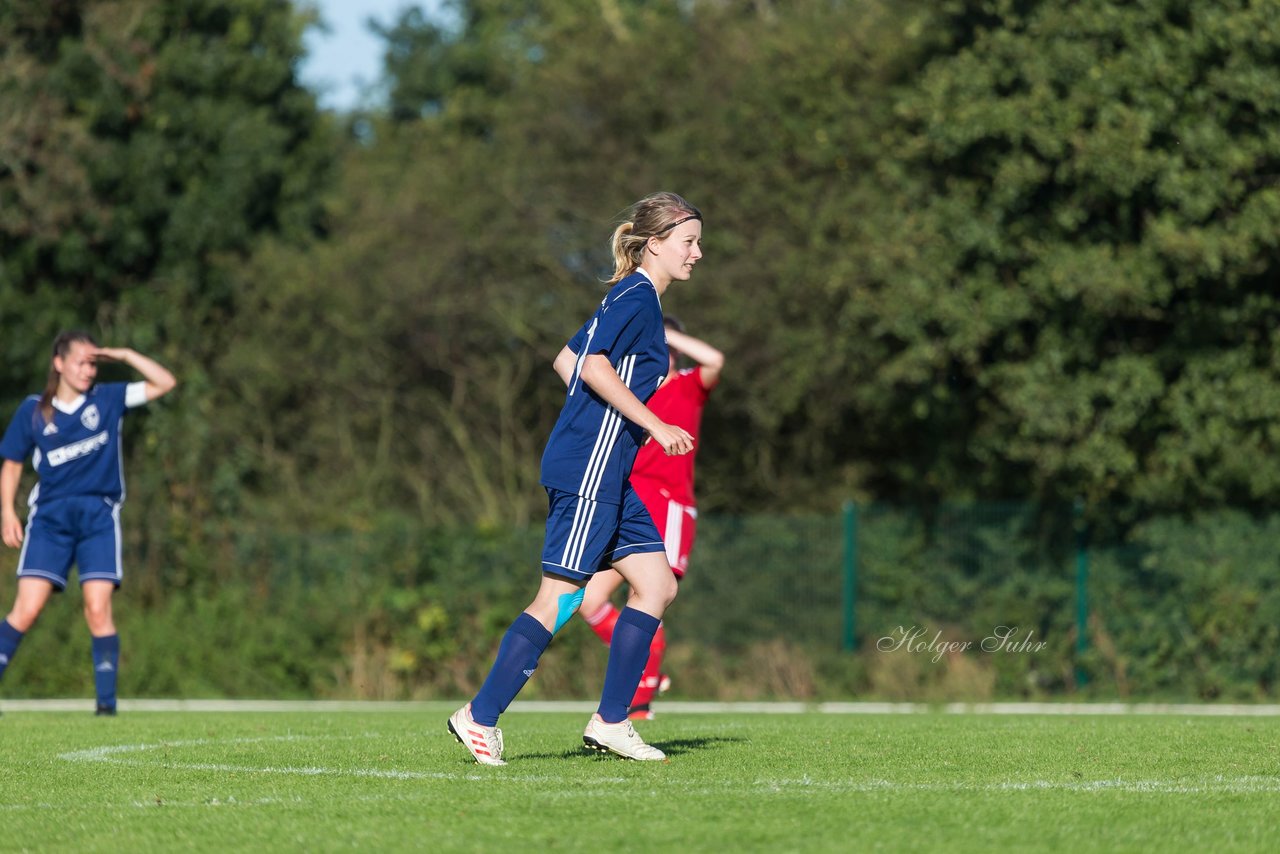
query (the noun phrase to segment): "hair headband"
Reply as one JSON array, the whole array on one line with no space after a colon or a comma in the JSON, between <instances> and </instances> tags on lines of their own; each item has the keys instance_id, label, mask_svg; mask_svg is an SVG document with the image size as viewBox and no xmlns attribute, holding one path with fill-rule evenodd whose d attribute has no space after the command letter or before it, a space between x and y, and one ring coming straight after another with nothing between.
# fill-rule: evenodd
<instances>
[{"instance_id":1,"label":"hair headband","mask_svg":"<svg viewBox=\"0 0 1280 854\"><path fill-rule=\"evenodd\" d=\"M659 230L652 235L656 237L686 222L693 220L702 220L702 215L697 212L678 220Z\"/></svg>"}]
</instances>

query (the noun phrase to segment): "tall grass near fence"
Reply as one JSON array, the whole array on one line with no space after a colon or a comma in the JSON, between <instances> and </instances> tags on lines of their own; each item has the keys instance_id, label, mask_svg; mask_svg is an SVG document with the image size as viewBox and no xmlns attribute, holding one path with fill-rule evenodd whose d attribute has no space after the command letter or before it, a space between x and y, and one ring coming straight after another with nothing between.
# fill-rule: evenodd
<instances>
[{"instance_id":1,"label":"tall grass near fence","mask_svg":"<svg viewBox=\"0 0 1280 854\"><path fill-rule=\"evenodd\" d=\"M841 516L702 518L691 569L667 620L675 697L712 699L816 699L963 700L1034 698L1275 699L1280 655L1280 520L1230 512L1144 522L1116 541L1084 540L1070 509L1020 504L982 504L919 512L873 505L858 514L856 610L845 611L845 548ZM115 599L123 649L121 693L126 696L420 699L464 696L477 689L505 627L536 590L541 528L486 530L428 529L392 516L367 530L323 532L244 527L230 533L131 543L126 586ZM53 600L0 684L0 697L90 696L89 645L76 589ZM524 695L530 698L588 697L599 692L607 651L577 620L560 632ZM1086 541L1089 574L1084 592L1076 584L1077 548ZM0 594L12 597L14 552L5 553ZM855 651L842 648L850 618L857 627ZM1076 631L1081 592L1087 606L1084 638Z\"/></svg>"}]
</instances>

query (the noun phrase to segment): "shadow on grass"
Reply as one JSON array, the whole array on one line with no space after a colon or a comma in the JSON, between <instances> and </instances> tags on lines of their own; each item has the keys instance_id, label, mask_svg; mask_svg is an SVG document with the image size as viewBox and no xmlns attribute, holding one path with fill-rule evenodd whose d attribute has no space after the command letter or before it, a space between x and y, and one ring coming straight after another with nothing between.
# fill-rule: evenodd
<instances>
[{"instance_id":1,"label":"shadow on grass","mask_svg":"<svg viewBox=\"0 0 1280 854\"><path fill-rule=\"evenodd\" d=\"M745 742L749 739L737 736L730 737L716 736L702 736L704 737L677 739L651 742L669 756L681 755L696 750L715 747L721 744L732 744Z\"/></svg>"},{"instance_id":2,"label":"shadow on grass","mask_svg":"<svg viewBox=\"0 0 1280 854\"><path fill-rule=\"evenodd\" d=\"M669 757L677 756L702 749L713 748L722 743L726 744L744 742L748 739L740 737L707 736L703 737L648 742L653 746L659 748ZM555 753L520 753L519 759L574 759L591 758L601 761L616 761L619 757L588 749L584 746Z\"/></svg>"}]
</instances>

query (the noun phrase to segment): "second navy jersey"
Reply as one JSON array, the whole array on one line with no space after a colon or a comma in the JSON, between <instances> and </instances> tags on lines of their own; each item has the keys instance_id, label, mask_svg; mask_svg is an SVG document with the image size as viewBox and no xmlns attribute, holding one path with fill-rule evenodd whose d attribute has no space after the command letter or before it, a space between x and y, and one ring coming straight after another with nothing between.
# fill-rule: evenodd
<instances>
[{"instance_id":1,"label":"second navy jersey","mask_svg":"<svg viewBox=\"0 0 1280 854\"><path fill-rule=\"evenodd\" d=\"M23 401L0 442L0 457L22 463L30 456L39 479L28 500L30 506L70 496L101 496L120 503L125 496L120 432L126 408L127 383L104 383L93 385L73 412L65 412L54 406L52 420L47 424L39 411L40 396L30 396Z\"/></svg>"},{"instance_id":2,"label":"second navy jersey","mask_svg":"<svg viewBox=\"0 0 1280 854\"><path fill-rule=\"evenodd\" d=\"M661 384L670 365L659 296L652 282L640 271L623 278L611 288L590 320L574 335L567 346L578 356L566 395L565 402L542 457L541 480L543 486L612 504L620 504L637 451L647 436L643 428L625 418L580 380L583 363L587 355L605 355L622 381L638 399L645 403Z\"/></svg>"}]
</instances>

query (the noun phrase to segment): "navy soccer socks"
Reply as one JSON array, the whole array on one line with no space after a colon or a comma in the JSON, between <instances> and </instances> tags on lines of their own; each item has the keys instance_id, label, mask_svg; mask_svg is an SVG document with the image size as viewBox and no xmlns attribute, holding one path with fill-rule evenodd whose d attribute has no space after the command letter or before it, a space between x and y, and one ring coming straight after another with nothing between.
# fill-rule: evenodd
<instances>
[{"instance_id":1,"label":"navy soccer socks","mask_svg":"<svg viewBox=\"0 0 1280 854\"><path fill-rule=\"evenodd\" d=\"M98 712L104 714L114 714L117 701L116 695L119 658L119 639L117 634L92 638L92 652Z\"/></svg>"},{"instance_id":2,"label":"navy soccer socks","mask_svg":"<svg viewBox=\"0 0 1280 854\"><path fill-rule=\"evenodd\" d=\"M119 658L119 642L118 635L92 638L92 651L97 699L97 708L100 713L114 714L116 707L117 678ZM16 630L7 620L0 621L0 677L2 677L13 657L25 633Z\"/></svg>"},{"instance_id":3,"label":"navy soccer socks","mask_svg":"<svg viewBox=\"0 0 1280 854\"><path fill-rule=\"evenodd\" d=\"M495 726L498 719L535 671L540 657L552 639L552 633L529 614L522 612L508 629L500 645L496 659L483 685L471 703L471 716L476 723L488 727Z\"/></svg>"},{"instance_id":4,"label":"navy soccer socks","mask_svg":"<svg viewBox=\"0 0 1280 854\"><path fill-rule=\"evenodd\" d=\"M601 701L597 711L605 723L617 723L627 719L628 711L649 655L651 643L660 623L660 619L627 606L620 613L614 627Z\"/></svg>"},{"instance_id":5,"label":"navy soccer socks","mask_svg":"<svg viewBox=\"0 0 1280 854\"><path fill-rule=\"evenodd\" d=\"M15 654L24 634L13 627L7 620L0 621L0 677L2 677L8 665Z\"/></svg>"}]
</instances>

